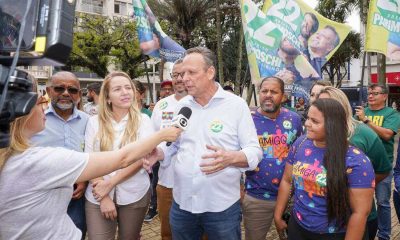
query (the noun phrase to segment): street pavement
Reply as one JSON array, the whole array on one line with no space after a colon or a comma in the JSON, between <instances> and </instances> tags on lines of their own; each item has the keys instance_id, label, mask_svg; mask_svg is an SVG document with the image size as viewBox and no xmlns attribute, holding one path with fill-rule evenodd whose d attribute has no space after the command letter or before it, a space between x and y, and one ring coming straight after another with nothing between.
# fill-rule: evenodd
<instances>
[{"instance_id":1,"label":"street pavement","mask_svg":"<svg viewBox=\"0 0 400 240\"><path fill-rule=\"evenodd\" d=\"M152 222L148 223L147 222L143 223L141 234L142 235L141 240L161 240L160 232L160 222L158 216L156 216L153 220ZM393 205L392 206L392 240L400 240L400 225L397 218ZM277 232L276 232L274 224L272 224L272 226L268 234L266 239L269 240L279 240L279 238ZM245 239L244 235L244 231L243 224L242 225L242 239ZM378 240L378 238L375 239Z\"/></svg>"}]
</instances>

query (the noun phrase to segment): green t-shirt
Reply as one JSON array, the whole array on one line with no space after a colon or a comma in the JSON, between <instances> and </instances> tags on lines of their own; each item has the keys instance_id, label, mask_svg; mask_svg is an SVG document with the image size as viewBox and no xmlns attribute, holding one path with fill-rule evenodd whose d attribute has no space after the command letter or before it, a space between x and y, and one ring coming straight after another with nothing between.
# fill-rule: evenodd
<instances>
[{"instance_id":1,"label":"green t-shirt","mask_svg":"<svg viewBox=\"0 0 400 240\"><path fill-rule=\"evenodd\" d=\"M365 115L370 119L372 123L378 126L391 130L396 134L400 126L400 116L398 112L392 108L386 107L380 110L372 110L368 107L366 108L365 109ZM393 154L394 138L394 134L393 137L388 141L381 139L387 153L387 156L392 164L393 161Z\"/></svg>"},{"instance_id":2,"label":"green t-shirt","mask_svg":"<svg viewBox=\"0 0 400 240\"><path fill-rule=\"evenodd\" d=\"M149 109L145 108L142 108L141 111L141 113L143 113L147 115L151 118L152 113Z\"/></svg>"},{"instance_id":3,"label":"green t-shirt","mask_svg":"<svg viewBox=\"0 0 400 240\"><path fill-rule=\"evenodd\" d=\"M358 148L364 152L370 159L374 169L374 172L378 174L382 174L390 172L392 169L392 163L388 158L386 153L385 148L381 140L377 134L370 128L366 125L361 123L357 124L353 134L350 139L350 143ZM373 201L373 205L370 213L368 217L368 221L372 220L377 218L377 214L375 204Z\"/></svg>"}]
</instances>

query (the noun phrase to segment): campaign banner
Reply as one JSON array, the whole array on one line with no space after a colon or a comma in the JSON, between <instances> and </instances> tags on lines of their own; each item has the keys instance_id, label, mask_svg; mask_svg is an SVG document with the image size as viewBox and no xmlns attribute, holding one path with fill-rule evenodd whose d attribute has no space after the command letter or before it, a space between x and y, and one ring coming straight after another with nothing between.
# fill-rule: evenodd
<instances>
[{"instance_id":1,"label":"campaign banner","mask_svg":"<svg viewBox=\"0 0 400 240\"><path fill-rule=\"evenodd\" d=\"M370 0L369 10L367 24L365 49L366 51L382 53L388 58L392 60L400 60L400 0Z\"/></svg>"},{"instance_id":2,"label":"campaign banner","mask_svg":"<svg viewBox=\"0 0 400 240\"><path fill-rule=\"evenodd\" d=\"M184 56L185 49L165 34L156 18L145 0L133 0L134 16L136 23L140 45L142 52L147 55L158 58L164 59L168 62L174 62L180 58Z\"/></svg>"},{"instance_id":3,"label":"campaign banner","mask_svg":"<svg viewBox=\"0 0 400 240\"><path fill-rule=\"evenodd\" d=\"M321 79L321 68L335 52L350 31L350 27L343 24L332 21L323 17L303 2L299 0L266 0L262 11L252 0L241 0L242 21L251 73L253 83L257 85L263 78L271 76L277 76L284 80L285 84L285 91L290 92L293 96L307 100L309 99L309 90L315 80Z\"/></svg>"}]
</instances>

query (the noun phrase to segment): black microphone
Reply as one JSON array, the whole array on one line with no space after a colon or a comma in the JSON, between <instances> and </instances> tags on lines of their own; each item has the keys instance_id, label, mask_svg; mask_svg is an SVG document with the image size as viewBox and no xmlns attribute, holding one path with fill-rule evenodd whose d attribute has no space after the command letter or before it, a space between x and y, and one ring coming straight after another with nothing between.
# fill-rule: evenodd
<instances>
[{"instance_id":1,"label":"black microphone","mask_svg":"<svg viewBox=\"0 0 400 240\"><path fill-rule=\"evenodd\" d=\"M185 130L187 126L188 122L189 119L192 113L192 110L188 107L182 107L179 112L177 116L173 118L171 126L174 126L183 130ZM167 141L166 145L169 146L173 143Z\"/></svg>"}]
</instances>

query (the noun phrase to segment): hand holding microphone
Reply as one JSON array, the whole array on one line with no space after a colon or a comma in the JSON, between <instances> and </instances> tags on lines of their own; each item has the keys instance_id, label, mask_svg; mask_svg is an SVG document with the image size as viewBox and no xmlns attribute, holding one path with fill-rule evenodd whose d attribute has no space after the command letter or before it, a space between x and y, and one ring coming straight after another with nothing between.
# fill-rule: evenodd
<instances>
[{"instance_id":1,"label":"hand holding microphone","mask_svg":"<svg viewBox=\"0 0 400 240\"><path fill-rule=\"evenodd\" d=\"M181 129L184 130L187 128L188 121L191 116L192 112L192 110L188 107L182 107L179 112L177 116L172 120L172 122L171 126L173 126ZM166 146L170 146L172 142L167 142Z\"/></svg>"},{"instance_id":2,"label":"hand holding microphone","mask_svg":"<svg viewBox=\"0 0 400 240\"><path fill-rule=\"evenodd\" d=\"M181 131L186 129L188 123L188 119L189 119L192 113L191 109L187 107L182 107L177 116L172 120L172 123L170 127L163 129L159 131L173 130L181 132ZM163 159L164 158L164 154L162 150L160 149L154 149L152 153L151 153L144 159L143 164L143 168L147 170L150 174L153 165L158 161ZM167 141L167 146L171 145L171 141ZM171 128L174 127L176 128Z\"/></svg>"}]
</instances>

